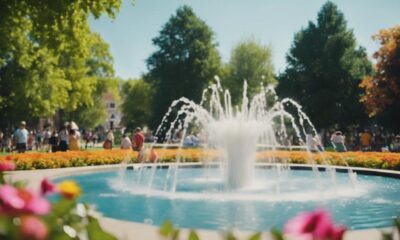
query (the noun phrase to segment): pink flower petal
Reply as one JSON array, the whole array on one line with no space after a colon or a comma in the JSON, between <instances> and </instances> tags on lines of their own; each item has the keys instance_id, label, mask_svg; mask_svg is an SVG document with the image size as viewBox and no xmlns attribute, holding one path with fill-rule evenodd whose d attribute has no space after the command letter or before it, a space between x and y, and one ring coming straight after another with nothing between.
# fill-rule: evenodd
<instances>
[{"instance_id":1,"label":"pink flower petal","mask_svg":"<svg viewBox=\"0 0 400 240\"><path fill-rule=\"evenodd\" d=\"M47 238L48 232L47 226L45 224L42 220L34 216L24 216L26 217L22 217L21 221L20 232L22 239L39 240L43 240Z\"/></svg>"},{"instance_id":2,"label":"pink flower petal","mask_svg":"<svg viewBox=\"0 0 400 240\"><path fill-rule=\"evenodd\" d=\"M49 202L45 199L38 196L34 196L29 202L27 202L26 208L25 208L28 212L36 214L41 215L47 214L50 210L51 206Z\"/></svg>"},{"instance_id":3,"label":"pink flower petal","mask_svg":"<svg viewBox=\"0 0 400 240\"><path fill-rule=\"evenodd\" d=\"M8 185L3 185L1 186L0 187L0 199L3 203L4 204L3 208L6 209L21 209L24 207L25 203L23 199L18 195L18 191L15 187Z\"/></svg>"},{"instance_id":4,"label":"pink flower petal","mask_svg":"<svg viewBox=\"0 0 400 240\"><path fill-rule=\"evenodd\" d=\"M15 170L15 166L14 162L10 161L0 161L0 171L11 171Z\"/></svg>"}]
</instances>

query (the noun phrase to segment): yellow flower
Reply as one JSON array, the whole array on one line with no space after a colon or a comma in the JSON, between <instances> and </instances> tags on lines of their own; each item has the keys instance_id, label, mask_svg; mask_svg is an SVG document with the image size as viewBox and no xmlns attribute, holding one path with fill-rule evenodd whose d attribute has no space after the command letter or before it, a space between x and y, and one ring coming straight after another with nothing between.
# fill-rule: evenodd
<instances>
[{"instance_id":1,"label":"yellow flower","mask_svg":"<svg viewBox=\"0 0 400 240\"><path fill-rule=\"evenodd\" d=\"M62 182L57 186L60 193L61 195L68 199L73 199L79 195L81 191L80 187L76 184L76 182L69 180L67 180Z\"/></svg>"}]
</instances>

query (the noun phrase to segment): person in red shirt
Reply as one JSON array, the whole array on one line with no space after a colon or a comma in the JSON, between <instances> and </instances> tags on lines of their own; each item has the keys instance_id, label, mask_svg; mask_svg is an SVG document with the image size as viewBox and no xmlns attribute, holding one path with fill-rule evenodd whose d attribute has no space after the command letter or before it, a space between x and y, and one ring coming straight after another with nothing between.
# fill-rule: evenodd
<instances>
[{"instance_id":1,"label":"person in red shirt","mask_svg":"<svg viewBox=\"0 0 400 240\"><path fill-rule=\"evenodd\" d=\"M144 140L145 140L144 136L140 127L138 127L135 129L135 133L133 138L132 141L133 147L132 145L133 150L138 152L138 159L136 159L140 162L143 161L143 156L144 156L143 152L144 146Z\"/></svg>"}]
</instances>

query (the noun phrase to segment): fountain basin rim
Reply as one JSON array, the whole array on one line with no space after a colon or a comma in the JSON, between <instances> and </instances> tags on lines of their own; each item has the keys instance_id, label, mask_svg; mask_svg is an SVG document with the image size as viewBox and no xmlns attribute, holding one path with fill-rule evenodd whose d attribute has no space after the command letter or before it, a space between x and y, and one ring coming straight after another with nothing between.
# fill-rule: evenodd
<instances>
[{"instance_id":1,"label":"fountain basin rim","mask_svg":"<svg viewBox=\"0 0 400 240\"><path fill-rule=\"evenodd\" d=\"M338 172L348 172L350 169L358 174L376 176L388 177L393 178L400 179L400 171L392 170L381 169L377 169L358 167L352 167L331 165L309 164L297 164L289 163L291 164L273 163L255 163L256 168L271 168L279 166L289 167L292 170L313 170L313 168L317 168L320 171L324 171L329 168L334 169ZM132 164L128 164L126 168L127 170L131 170L136 169L141 167L150 168L155 166L159 168L168 168L172 166L176 166L180 168L190 168L213 167L217 167L221 165L220 163L202 163L200 162L192 163L158 163L157 164L151 163L144 163L142 164L138 163Z\"/></svg>"}]
</instances>

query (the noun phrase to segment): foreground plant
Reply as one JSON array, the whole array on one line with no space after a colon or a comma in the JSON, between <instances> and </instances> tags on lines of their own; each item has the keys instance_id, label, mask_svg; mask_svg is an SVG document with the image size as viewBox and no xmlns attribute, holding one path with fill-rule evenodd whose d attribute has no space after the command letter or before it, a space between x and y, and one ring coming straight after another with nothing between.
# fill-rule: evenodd
<instances>
[{"instance_id":1,"label":"foreground plant","mask_svg":"<svg viewBox=\"0 0 400 240\"><path fill-rule=\"evenodd\" d=\"M271 229L270 233L268 238L263 238L262 233L260 232L250 235L246 240L260 240L264 239L273 240L343 240L346 230L345 226L334 224L329 213L323 209L318 209L313 211L301 213L291 219L285 224L283 232L275 228ZM174 227L171 221L165 221L159 230L159 233L163 239L170 240L185 239L180 236L181 230ZM397 233L400 237L400 218L395 219L395 226L392 232L386 233L382 233L382 240L394 240ZM195 230L191 229L187 237L187 240L200 240L199 236ZM238 239L233 232L226 232L221 239L228 240L238 240Z\"/></svg>"},{"instance_id":2,"label":"foreground plant","mask_svg":"<svg viewBox=\"0 0 400 240\"><path fill-rule=\"evenodd\" d=\"M4 171L14 170L15 166L11 159L0 161L0 239L44 240L49 239L90 239L115 240L116 238L102 229L89 206L78 202L77 199L81 191L79 187L75 182L69 181L65 181L57 185L53 184L47 179L43 179L40 186L40 190L36 192L25 188L24 184L20 182L7 182L4 177ZM57 201L51 202L45 197L51 194Z\"/></svg>"}]
</instances>

